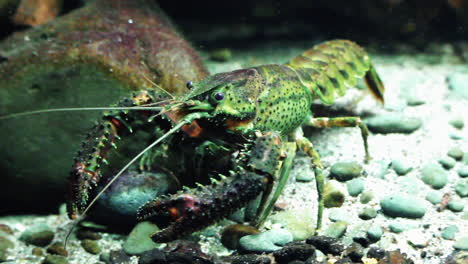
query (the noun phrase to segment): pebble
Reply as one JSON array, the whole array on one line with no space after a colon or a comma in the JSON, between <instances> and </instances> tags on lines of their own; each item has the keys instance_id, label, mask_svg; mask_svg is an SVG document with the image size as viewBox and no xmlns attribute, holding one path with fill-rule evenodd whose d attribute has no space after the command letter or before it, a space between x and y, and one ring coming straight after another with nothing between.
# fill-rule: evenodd
<instances>
[{"instance_id":1,"label":"pebble","mask_svg":"<svg viewBox=\"0 0 468 264\"><path fill-rule=\"evenodd\" d=\"M236 224L232 225L230 225L224 228L221 234L221 242L225 247L229 249L234 250L238 249L239 245L239 241L241 237L248 235L256 234L260 233L260 231L254 227L246 225Z\"/></svg>"},{"instance_id":2,"label":"pebble","mask_svg":"<svg viewBox=\"0 0 468 264\"><path fill-rule=\"evenodd\" d=\"M323 195L323 200L325 208L340 207L341 207L345 200L345 195L334 185L332 181L329 181L329 182L325 184Z\"/></svg>"},{"instance_id":3,"label":"pebble","mask_svg":"<svg viewBox=\"0 0 468 264\"><path fill-rule=\"evenodd\" d=\"M455 249L464 250L468 250L468 236L464 236L456 240L453 246Z\"/></svg>"},{"instance_id":4,"label":"pebble","mask_svg":"<svg viewBox=\"0 0 468 264\"><path fill-rule=\"evenodd\" d=\"M166 255L164 251L160 249L155 249L147 251L146 251L139 255L139 257L138 264L148 264L163 263L167 263L166 259Z\"/></svg>"},{"instance_id":5,"label":"pebble","mask_svg":"<svg viewBox=\"0 0 468 264\"><path fill-rule=\"evenodd\" d=\"M99 240L103 237L101 235L95 232L89 230L83 229L79 229L81 230L78 230L76 235L79 240L88 239L95 240Z\"/></svg>"},{"instance_id":6,"label":"pebble","mask_svg":"<svg viewBox=\"0 0 468 264\"><path fill-rule=\"evenodd\" d=\"M409 96L406 98L406 102L408 106L417 106L422 105L426 103L425 100L416 96Z\"/></svg>"},{"instance_id":7,"label":"pebble","mask_svg":"<svg viewBox=\"0 0 468 264\"><path fill-rule=\"evenodd\" d=\"M456 162L456 160L450 157L443 157L438 160L438 161L444 168L448 170L453 168L455 166Z\"/></svg>"},{"instance_id":8,"label":"pebble","mask_svg":"<svg viewBox=\"0 0 468 264\"><path fill-rule=\"evenodd\" d=\"M97 255L98 254L101 252L101 249L96 241L88 239L85 239L81 241L81 245L85 251L91 254Z\"/></svg>"},{"instance_id":9,"label":"pebble","mask_svg":"<svg viewBox=\"0 0 468 264\"><path fill-rule=\"evenodd\" d=\"M384 249L377 247L370 247L369 252L368 250L367 257L369 258L373 258L379 260L385 257L386 253ZM368 264L372 264L372 261L371 263Z\"/></svg>"},{"instance_id":10,"label":"pebble","mask_svg":"<svg viewBox=\"0 0 468 264\"><path fill-rule=\"evenodd\" d=\"M151 235L160 230L156 225L148 221L137 223L128 236L122 247L125 252L130 255L137 255L145 251L151 250L160 245L152 241Z\"/></svg>"},{"instance_id":11,"label":"pebble","mask_svg":"<svg viewBox=\"0 0 468 264\"><path fill-rule=\"evenodd\" d=\"M286 245L282 248L278 250L273 252L273 255L277 263L289 263L295 260L304 261L312 257L315 257L315 252L316 250L314 246L301 242L293 242Z\"/></svg>"},{"instance_id":12,"label":"pebble","mask_svg":"<svg viewBox=\"0 0 468 264\"><path fill-rule=\"evenodd\" d=\"M358 216L362 219L365 220L369 220L375 218L377 215L377 211L375 209L368 207L366 208L365 208L360 212Z\"/></svg>"},{"instance_id":13,"label":"pebble","mask_svg":"<svg viewBox=\"0 0 468 264\"><path fill-rule=\"evenodd\" d=\"M324 235L330 237L334 238L338 238L342 237L345 233L348 226L348 223L343 221L338 221L329 225L327 229L324 231Z\"/></svg>"},{"instance_id":14,"label":"pebble","mask_svg":"<svg viewBox=\"0 0 468 264\"><path fill-rule=\"evenodd\" d=\"M449 124L458 129L462 129L464 126L464 120L460 117L456 117L452 119L449 122Z\"/></svg>"},{"instance_id":15,"label":"pebble","mask_svg":"<svg viewBox=\"0 0 468 264\"><path fill-rule=\"evenodd\" d=\"M430 190L426 195L425 199L435 205L435 204L439 204L442 201L443 197L443 193L439 192L440 191Z\"/></svg>"},{"instance_id":16,"label":"pebble","mask_svg":"<svg viewBox=\"0 0 468 264\"><path fill-rule=\"evenodd\" d=\"M2 231L7 234L11 234L10 235L14 233L12 228L9 226L5 224L0 224L0 231Z\"/></svg>"},{"instance_id":17,"label":"pebble","mask_svg":"<svg viewBox=\"0 0 468 264\"><path fill-rule=\"evenodd\" d=\"M452 94L458 98L461 98L468 99L468 85L466 81L468 77L468 73L463 72L459 71L456 71L447 76L447 81L449 88L452 92Z\"/></svg>"},{"instance_id":18,"label":"pebble","mask_svg":"<svg viewBox=\"0 0 468 264\"><path fill-rule=\"evenodd\" d=\"M462 160L464 155L464 152L458 147L454 147L450 149L449 150L447 153L448 156L458 161Z\"/></svg>"},{"instance_id":19,"label":"pebble","mask_svg":"<svg viewBox=\"0 0 468 264\"><path fill-rule=\"evenodd\" d=\"M354 197L356 197L363 192L364 188L364 180L360 178L356 178L351 180L346 183L347 187L348 194Z\"/></svg>"},{"instance_id":20,"label":"pebble","mask_svg":"<svg viewBox=\"0 0 468 264\"><path fill-rule=\"evenodd\" d=\"M47 255L42 263L43 264L67 264L69 263L66 257L57 255L49 255L51 254Z\"/></svg>"},{"instance_id":21,"label":"pebble","mask_svg":"<svg viewBox=\"0 0 468 264\"><path fill-rule=\"evenodd\" d=\"M0 236L0 262L6 261L7 257L7 250L10 249L14 248L15 244L8 239L2 236Z\"/></svg>"},{"instance_id":22,"label":"pebble","mask_svg":"<svg viewBox=\"0 0 468 264\"><path fill-rule=\"evenodd\" d=\"M36 247L32 249L32 255L37 256L43 256L44 254L43 250L41 248L37 247Z\"/></svg>"},{"instance_id":23,"label":"pebble","mask_svg":"<svg viewBox=\"0 0 468 264\"><path fill-rule=\"evenodd\" d=\"M394 217L419 218L423 217L426 211L426 206L423 200L420 200L419 198L403 194L393 194L380 199L380 205L385 215Z\"/></svg>"},{"instance_id":24,"label":"pebble","mask_svg":"<svg viewBox=\"0 0 468 264\"><path fill-rule=\"evenodd\" d=\"M339 181L347 181L357 177L361 175L362 170L362 166L356 162L352 161L350 162L338 162L332 165L331 169L330 170L330 177L336 178Z\"/></svg>"},{"instance_id":25,"label":"pebble","mask_svg":"<svg viewBox=\"0 0 468 264\"><path fill-rule=\"evenodd\" d=\"M449 137L453 140L459 140L463 139L463 137L460 133L452 132L450 134L449 132Z\"/></svg>"},{"instance_id":26,"label":"pebble","mask_svg":"<svg viewBox=\"0 0 468 264\"><path fill-rule=\"evenodd\" d=\"M420 230L416 229L412 229L414 230L409 230L407 233L408 241L407 239L407 243L416 248L422 248L427 246L430 240L427 234L423 233Z\"/></svg>"},{"instance_id":27,"label":"pebble","mask_svg":"<svg viewBox=\"0 0 468 264\"><path fill-rule=\"evenodd\" d=\"M326 254L339 255L343 252L345 248L344 246L338 239L324 236L314 236L312 237L307 239L306 242L307 244L311 244L323 253Z\"/></svg>"},{"instance_id":28,"label":"pebble","mask_svg":"<svg viewBox=\"0 0 468 264\"><path fill-rule=\"evenodd\" d=\"M441 237L444 239L449 240L453 240L455 238L455 234L459 232L459 228L455 225L450 225L446 227L442 230Z\"/></svg>"},{"instance_id":29,"label":"pebble","mask_svg":"<svg viewBox=\"0 0 468 264\"><path fill-rule=\"evenodd\" d=\"M293 236L294 241L300 240L304 240L311 236L315 233L315 225L313 224L314 220L314 214L313 210L307 209L290 209L285 211L276 213L271 219L273 223L279 223L284 228L288 230Z\"/></svg>"},{"instance_id":30,"label":"pebble","mask_svg":"<svg viewBox=\"0 0 468 264\"><path fill-rule=\"evenodd\" d=\"M460 200L456 199L458 200L453 200L448 203L447 205L448 209L449 209L454 212L459 212L463 211L464 207L464 204L462 200Z\"/></svg>"},{"instance_id":31,"label":"pebble","mask_svg":"<svg viewBox=\"0 0 468 264\"><path fill-rule=\"evenodd\" d=\"M242 237L239 241L239 245L244 249L248 251L255 252L271 252L279 249L286 244L293 241L293 236L289 231L282 229L274 229L258 234L253 235L249 235Z\"/></svg>"},{"instance_id":32,"label":"pebble","mask_svg":"<svg viewBox=\"0 0 468 264\"><path fill-rule=\"evenodd\" d=\"M466 165L462 167L457 171L459 176L463 178L464 178L468 177L468 165L467 167Z\"/></svg>"},{"instance_id":33,"label":"pebble","mask_svg":"<svg viewBox=\"0 0 468 264\"><path fill-rule=\"evenodd\" d=\"M389 230L394 233L400 233L410 229L416 228L418 226L410 224L401 222L402 221L393 221L395 222L391 222L388 226Z\"/></svg>"},{"instance_id":34,"label":"pebble","mask_svg":"<svg viewBox=\"0 0 468 264\"><path fill-rule=\"evenodd\" d=\"M399 160L392 160L392 162L391 162L393 170L400 176L405 175L411 171L413 169L411 165L403 161Z\"/></svg>"},{"instance_id":35,"label":"pebble","mask_svg":"<svg viewBox=\"0 0 468 264\"><path fill-rule=\"evenodd\" d=\"M315 175L312 168L311 167L311 162L309 158L299 158L294 161L294 170L290 173L295 177L296 181L303 182L309 182L315 179Z\"/></svg>"},{"instance_id":36,"label":"pebble","mask_svg":"<svg viewBox=\"0 0 468 264\"><path fill-rule=\"evenodd\" d=\"M362 204L366 204L370 202L374 197L373 193L370 191L369 191L362 193L360 196L360 201Z\"/></svg>"},{"instance_id":37,"label":"pebble","mask_svg":"<svg viewBox=\"0 0 468 264\"><path fill-rule=\"evenodd\" d=\"M328 217L332 222L342 221L346 222L350 220L351 216L349 214L346 210L334 208L334 209L329 210L329 214Z\"/></svg>"},{"instance_id":38,"label":"pebble","mask_svg":"<svg viewBox=\"0 0 468 264\"><path fill-rule=\"evenodd\" d=\"M412 117L407 117L401 114L393 113L385 114L375 116L370 118L366 120L366 122L370 131L376 133L380 133L384 134L391 133L411 133L420 128L422 124L421 119Z\"/></svg>"},{"instance_id":39,"label":"pebble","mask_svg":"<svg viewBox=\"0 0 468 264\"><path fill-rule=\"evenodd\" d=\"M243 255L231 256L231 264L270 264L271 262L270 258L266 256L262 255L252 254L245 254Z\"/></svg>"},{"instance_id":40,"label":"pebble","mask_svg":"<svg viewBox=\"0 0 468 264\"><path fill-rule=\"evenodd\" d=\"M421 170L421 174L422 174L421 178L423 182L429 185L433 188L436 189L440 189L444 187L447 183L448 181L448 176L445 170L439 165L434 163L432 163L425 165Z\"/></svg>"},{"instance_id":41,"label":"pebble","mask_svg":"<svg viewBox=\"0 0 468 264\"><path fill-rule=\"evenodd\" d=\"M27 244L29 244L37 246L42 247L46 246L51 243L54 237L54 233L50 228L50 227L45 224L40 223L42 224L37 224L31 227L26 230L21 234L19 239Z\"/></svg>"},{"instance_id":42,"label":"pebble","mask_svg":"<svg viewBox=\"0 0 468 264\"><path fill-rule=\"evenodd\" d=\"M463 198L468 196L468 179L462 179L458 181L458 182L455 186L455 190L458 195Z\"/></svg>"},{"instance_id":43,"label":"pebble","mask_svg":"<svg viewBox=\"0 0 468 264\"><path fill-rule=\"evenodd\" d=\"M379 241L383 234L383 229L378 225L372 225L367 231L366 233L369 240L373 242Z\"/></svg>"},{"instance_id":44,"label":"pebble","mask_svg":"<svg viewBox=\"0 0 468 264\"><path fill-rule=\"evenodd\" d=\"M68 252L67 251L64 247L64 244L60 242L55 242L47 248L47 253L49 253L55 255L68 256Z\"/></svg>"}]
</instances>

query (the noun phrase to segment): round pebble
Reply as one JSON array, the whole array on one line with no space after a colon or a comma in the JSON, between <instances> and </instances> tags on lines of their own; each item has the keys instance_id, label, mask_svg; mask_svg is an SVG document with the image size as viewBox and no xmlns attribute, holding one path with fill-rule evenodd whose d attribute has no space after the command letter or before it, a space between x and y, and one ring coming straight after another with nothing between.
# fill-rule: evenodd
<instances>
[{"instance_id":1,"label":"round pebble","mask_svg":"<svg viewBox=\"0 0 468 264\"><path fill-rule=\"evenodd\" d=\"M438 204L442 201L443 197L443 193L440 193L442 192L432 190L427 193L425 199L433 204Z\"/></svg>"},{"instance_id":2,"label":"round pebble","mask_svg":"<svg viewBox=\"0 0 468 264\"><path fill-rule=\"evenodd\" d=\"M426 206L423 201L416 197L411 196L402 194L394 194L385 197L380 201L380 205L385 215L395 217L418 218L423 217L426 211Z\"/></svg>"},{"instance_id":3,"label":"round pebble","mask_svg":"<svg viewBox=\"0 0 468 264\"><path fill-rule=\"evenodd\" d=\"M329 214L328 217L331 221L335 222L339 221L343 221L345 222L349 221L351 217L347 211L340 209L334 208L336 209L333 209L329 210Z\"/></svg>"},{"instance_id":4,"label":"round pebble","mask_svg":"<svg viewBox=\"0 0 468 264\"><path fill-rule=\"evenodd\" d=\"M55 255L68 256L68 253L66 249L64 248L64 244L60 242L56 242L52 244L47 248L47 253L49 253Z\"/></svg>"},{"instance_id":5,"label":"round pebble","mask_svg":"<svg viewBox=\"0 0 468 264\"><path fill-rule=\"evenodd\" d=\"M417 229L414 229L407 232L407 236L408 240L407 239L408 244L416 248L422 248L427 246L429 242L430 239L427 234L424 233Z\"/></svg>"},{"instance_id":6,"label":"round pebble","mask_svg":"<svg viewBox=\"0 0 468 264\"><path fill-rule=\"evenodd\" d=\"M88 239L86 239L81 241L81 245L85 251L91 254L97 255L98 254L101 252L101 249L96 241Z\"/></svg>"},{"instance_id":7,"label":"round pebble","mask_svg":"<svg viewBox=\"0 0 468 264\"><path fill-rule=\"evenodd\" d=\"M27 244L29 244L37 246L42 247L46 246L51 243L54 237L54 233L50 228L50 227L45 224L36 224L23 232L20 237L19 239Z\"/></svg>"},{"instance_id":8,"label":"round pebble","mask_svg":"<svg viewBox=\"0 0 468 264\"><path fill-rule=\"evenodd\" d=\"M464 178L468 177L468 166L464 166L460 168L457 172L460 177Z\"/></svg>"},{"instance_id":9,"label":"round pebble","mask_svg":"<svg viewBox=\"0 0 468 264\"><path fill-rule=\"evenodd\" d=\"M458 129L462 129L464 126L464 120L460 117L456 117L452 119L449 122L449 124Z\"/></svg>"},{"instance_id":10,"label":"round pebble","mask_svg":"<svg viewBox=\"0 0 468 264\"><path fill-rule=\"evenodd\" d=\"M450 149L449 150L447 153L448 156L458 161L462 160L463 156L464 156L464 152L458 147L454 147Z\"/></svg>"},{"instance_id":11,"label":"round pebble","mask_svg":"<svg viewBox=\"0 0 468 264\"><path fill-rule=\"evenodd\" d=\"M132 255L137 255L143 252L156 248L159 244L152 242L151 235L160 230L156 225L148 221L144 221L137 224L132 230L128 236L124 244L123 245L123 249L127 254Z\"/></svg>"},{"instance_id":12,"label":"round pebble","mask_svg":"<svg viewBox=\"0 0 468 264\"><path fill-rule=\"evenodd\" d=\"M362 204L366 204L370 202L373 198L374 196L372 192L370 191L369 191L362 193L360 196L360 201Z\"/></svg>"},{"instance_id":13,"label":"round pebble","mask_svg":"<svg viewBox=\"0 0 468 264\"><path fill-rule=\"evenodd\" d=\"M464 203L460 200L451 200L447 205L448 209L449 209L454 212L459 212L463 211L464 207Z\"/></svg>"},{"instance_id":14,"label":"round pebble","mask_svg":"<svg viewBox=\"0 0 468 264\"><path fill-rule=\"evenodd\" d=\"M359 213L358 217L364 220L369 220L375 218L377 215L377 211L375 209L371 208L367 207L369 208L365 208Z\"/></svg>"},{"instance_id":15,"label":"round pebble","mask_svg":"<svg viewBox=\"0 0 468 264\"><path fill-rule=\"evenodd\" d=\"M408 164L403 161L399 160L392 160L392 167L395 172L400 176L405 175L411 171L412 170L412 166Z\"/></svg>"},{"instance_id":16,"label":"round pebble","mask_svg":"<svg viewBox=\"0 0 468 264\"><path fill-rule=\"evenodd\" d=\"M57 255L49 255L51 254L47 255L42 263L43 264L67 264L69 263L66 257Z\"/></svg>"},{"instance_id":17,"label":"round pebble","mask_svg":"<svg viewBox=\"0 0 468 264\"><path fill-rule=\"evenodd\" d=\"M260 231L254 227L246 225L236 224L232 225L230 225L224 228L221 235L221 242L226 248L231 249L233 250L238 249L239 243L240 238L247 235L257 234L261 232Z\"/></svg>"},{"instance_id":18,"label":"round pebble","mask_svg":"<svg viewBox=\"0 0 468 264\"><path fill-rule=\"evenodd\" d=\"M362 170L362 166L356 162L338 162L334 164L333 164L330 170L330 176L337 179L339 181L347 181L357 177L361 174Z\"/></svg>"},{"instance_id":19,"label":"round pebble","mask_svg":"<svg viewBox=\"0 0 468 264\"><path fill-rule=\"evenodd\" d=\"M367 231L367 237L373 242L379 241L383 234L383 230L380 226L376 225L372 225Z\"/></svg>"},{"instance_id":20,"label":"round pebble","mask_svg":"<svg viewBox=\"0 0 468 264\"><path fill-rule=\"evenodd\" d=\"M395 113L390 114L384 114L373 117L366 120L369 130L375 133L380 133L384 134L391 133L411 133L420 128L423 122L419 118L407 117L403 115Z\"/></svg>"},{"instance_id":21,"label":"round pebble","mask_svg":"<svg viewBox=\"0 0 468 264\"><path fill-rule=\"evenodd\" d=\"M393 221L395 222L391 222L388 226L389 230L394 233L400 233L410 229L416 228L417 226L411 224L400 222L402 221Z\"/></svg>"},{"instance_id":22,"label":"round pebble","mask_svg":"<svg viewBox=\"0 0 468 264\"><path fill-rule=\"evenodd\" d=\"M463 198L468 196L468 179L461 179L455 186L455 190L458 195Z\"/></svg>"},{"instance_id":23,"label":"round pebble","mask_svg":"<svg viewBox=\"0 0 468 264\"><path fill-rule=\"evenodd\" d=\"M273 229L259 234L243 236L239 241L239 245L244 249L248 251L255 252L270 252L281 249L281 246L293 241L293 236L289 231L282 229Z\"/></svg>"},{"instance_id":24,"label":"round pebble","mask_svg":"<svg viewBox=\"0 0 468 264\"><path fill-rule=\"evenodd\" d=\"M354 197L359 196L357 195L361 194L364 189L364 180L360 178L356 178L351 180L346 183L347 187L348 194Z\"/></svg>"},{"instance_id":25,"label":"round pebble","mask_svg":"<svg viewBox=\"0 0 468 264\"><path fill-rule=\"evenodd\" d=\"M444 239L449 240L453 240L455 238L455 234L458 233L459 229L456 225L451 225L446 227L442 230L441 237Z\"/></svg>"},{"instance_id":26,"label":"round pebble","mask_svg":"<svg viewBox=\"0 0 468 264\"><path fill-rule=\"evenodd\" d=\"M324 235L329 236L327 237L339 238L343 236L346 231L347 227L348 227L348 223L343 221L338 221L329 225L327 229L324 231Z\"/></svg>"},{"instance_id":27,"label":"round pebble","mask_svg":"<svg viewBox=\"0 0 468 264\"><path fill-rule=\"evenodd\" d=\"M464 250L468 250L468 236L464 236L456 240L456 241L453 246L455 249Z\"/></svg>"},{"instance_id":28,"label":"round pebble","mask_svg":"<svg viewBox=\"0 0 468 264\"><path fill-rule=\"evenodd\" d=\"M437 164L430 163L430 164L425 165L421 170L421 174L422 174L421 178L423 182L429 185L433 188L436 189L440 189L444 187L447 183L448 181L448 176L445 170Z\"/></svg>"},{"instance_id":29,"label":"round pebble","mask_svg":"<svg viewBox=\"0 0 468 264\"><path fill-rule=\"evenodd\" d=\"M455 166L456 162L456 160L450 157L442 157L444 158L440 158L438 161L444 168L448 170L453 168Z\"/></svg>"},{"instance_id":30,"label":"round pebble","mask_svg":"<svg viewBox=\"0 0 468 264\"><path fill-rule=\"evenodd\" d=\"M460 133L452 132L450 134L449 132L449 137L453 140L459 140L463 139L463 137Z\"/></svg>"}]
</instances>

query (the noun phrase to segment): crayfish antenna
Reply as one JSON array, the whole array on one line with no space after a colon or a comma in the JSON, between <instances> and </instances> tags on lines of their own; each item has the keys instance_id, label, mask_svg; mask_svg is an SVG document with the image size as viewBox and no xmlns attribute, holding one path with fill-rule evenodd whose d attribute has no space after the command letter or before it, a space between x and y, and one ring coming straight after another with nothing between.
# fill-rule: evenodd
<instances>
[{"instance_id":1,"label":"crayfish antenna","mask_svg":"<svg viewBox=\"0 0 468 264\"><path fill-rule=\"evenodd\" d=\"M149 82L156 88L160 90L168 95L173 99L175 98L171 93L164 89L160 86L148 78L146 75L142 74L143 78Z\"/></svg>"},{"instance_id":2,"label":"crayfish antenna","mask_svg":"<svg viewBox=\"0 0 468 264\"><path fill-rule=\"evenodd\" d=\"M128 162L101 190L93 199L83 211L77 218L73 220L72 226L68 232L66 236L64 246L66 250L67 243L72 232L78 223L82 221L85 217L88 212L91 208L102 195L121 175L146 152L158 144L163 140L172 134L176 132L183 126L191 123L193 119L187 118L177 124L170 130L162 136L149 145Z\"/></svg>"}]
</instances>

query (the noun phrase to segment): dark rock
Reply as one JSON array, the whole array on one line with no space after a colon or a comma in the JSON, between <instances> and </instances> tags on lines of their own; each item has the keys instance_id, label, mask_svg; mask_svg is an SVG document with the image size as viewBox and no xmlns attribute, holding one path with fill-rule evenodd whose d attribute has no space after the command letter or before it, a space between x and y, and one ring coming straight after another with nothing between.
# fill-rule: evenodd
<instances>
[{"instance_id":1,"label":"dark rock","mask_svg":"<svg viewBox=\"0 0 468 264\"><path fill-rule=\"evenodd\" d=\"M338 239L333 238L324 236L313 236L315 237L308 238L306 241L307 244L311 244L312 245L325 254L340 255L343 251L345 249L344 245L340 243Z\"/></svg>"},{"instance_id":2,"label":"dark rock","mask_svg":"<svg viewBox=\"0 0 468 264\"><path fill-rule=\"evenodd\" d=\"M7 54L8 63L0 63L0 77L2 84L0 91L1 115L38 109L64 107L107 106L118 101L121 97L139 89L154 89L148 78L173 94L180 94L187 91L186 84L187 80L197 81L204 77L207 73L196 53L174 28L172 24L152 0L99 0L87 2L85 7L77 9L46 24L14 34L0 43L1 54ZM0 153L0 166L2 170L3 187L0 199L11 201L0 210L55 209L62 202L66 185L66 175L83 135L101 115L100 111L46 114L8 120L0 124L2 148L10 150ZM36 184L37 175L41 175L41 185ZM37 203L37 197L41 197L41 203Z\"/></svg>"},{"instance_id":3,"label":"dark rock","mask_svg":"<svg viewBox=\"0 0 468 264\"><path fill-rule=\"evenodd\" d=\"M224 228L221 235L221 242L226 248L234 250L239 248L239 239L244 236L248 235L257 234L261 232L257 229L251 226L238 224L233 224L235 225L230 225Z\"/></svg>"},{"instance_id":4,"label":"dark rock","mask_svg":"<svg viewBox=\"0 0 468 264\"><path fill-rule=\"evenodd\" d=\"M349 257L345 257L343 258L342 258L338 260L335 262L333 263L336 264L354 264L353 260Z\"/></svg>"},{"instance_id":5,"label":"dark rock","mask_svg":"<svg viewBox=\"0 0 468 264\"><path fill-rule=\"evenodd\" d=\"M110 252L106 264L125 264L130 263L130 258L132 257L128 255L122 250L115 250Z\"/></svg>"},{"instance_id":6,"label":"dark rock","mask_svg":"<svg viewBox=\"0 0 468 264\"><path fill-rule=\"evenodd\" d=\"M152 250L146 251L141 254L139 259L138 264L145 264L162 263L166 263L166 255L164 251L160 249L154 249Z\"/></svg>"},{"instance_id":7,"label":"dark rock","mask_svg":"<svg viewBox=\"0 0 468 264\"><path fill-rule=\"evenodd\" d=\"M24 231L21 235L19 239L27 244L29 244L37 246L42 247L46 246L51 243L54 237L54 233L47 225L43 224L37 224Z\"/></svg>"},{"instance_id":8,"label":"dark rock","mask_svg":"<svg viewBox=\"0 0 468 264\"><path fill-rule=\"evenodd\" d=\"M57 255L47 255L43 261L42 264L67 264L69 263L66 257Z\"/></svg>"},{"instance_id":9,"label":"dark rock","mask_svg":"<svg viewBox=\"0 0 468 264\"><path fill-rule=\"evenodd\" d=\"M177 240L168 244L168 245L164 250L166 253L166 258L168 263L179 263L184 264L182 263L191 264L211 264L213 263L210 257L201 251L200 245L195 242L184 240Z\"/></svg>"},{"instance_id":10,"label":"dark rock","mask_svg":"<svg viewBox=\"0 0 468 264\"><path fill-rule=\"evenodd\" d=\"M315 257L315 247L309 244L305 244L302 242L293 242L288 244L287 244L281 249L273 252L273 255L278 263L286 263L290 262L294 260L299 260L304 261L311 257Z\"/></svg>"},{"instance_id":11,"label":"dark rock","mask_svg":"<svg viewBox=\"0 0 468 264\"><path fill-rule=\"evenodd\" d=\"M96 241L88 239L85 239L81 241L81 245L85 251L91 254L97 255L98 254L101 252L101 249Z\"/></svg>"},{"instance_id":12,"label":"dark rock","mask_svg":"<svg viewBox=\"0 0 468 264\"><path fill-rule=\"evenodd\" d=\"M64 247L64 244L60 242L55 242L47 248L47 253L49 253L55 255L68 256L68 252L67 251Z\"/></svg>"},{"instance_id":13,"label":"dark rock","mask_svg":"<svg viewBox=\"0 0 468 264\"><path fill-rule=\"evenodd\" d=\"M361 260L364 255L364 247L357 243L352 243L350 246L345 249L344 257L345 256L346 256L350 258L353 261L357 262L361 261Z\"/></svg>"},{"instance_id":14,"label":"dark rock","mask_svg":"<svg viewBox=\"0 0 468 264\"><path fill-rule=\"evenodd\" d=\"M89 230L83 229L81 229L77 231L76 235L79 240L89 239L92 240L99 240L103 237L101 235L95 232Z\"/></svg>"},{"instance_id":15,"label":"dark rock","mask_svg":"<svg viewBox=\"0 0 468 264\"><path fill-rule=\"evenodd\" d=\"M369 258L382 259L385 255L385 250L381 248L377 247L370 247L368 252L367 253L367 257Z\"/></svg>"},{"instance_id":16,"label":"dark rock","mask_svg":"<svg viewBox=\"0 0 468 264\"><path fill-rule=\"evenodd\" d=\"M270 264L271 262L270 258L269 258L266 256L259 255L253 254L245 254L247 255L233 256L231 260L231 264Z\"/></svg>"}]
</instances>

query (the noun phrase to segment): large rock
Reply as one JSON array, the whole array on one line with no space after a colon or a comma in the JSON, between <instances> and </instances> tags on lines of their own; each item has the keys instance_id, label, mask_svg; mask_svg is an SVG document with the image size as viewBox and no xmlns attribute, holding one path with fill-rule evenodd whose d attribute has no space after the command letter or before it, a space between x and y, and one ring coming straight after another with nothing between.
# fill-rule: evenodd
<instances>
[{"instance_id":1,"label":"large rock","mask_svg":"<svg viewBox=\"0 0 468 264\"><path fill-rule=\"evenodd\" d=\"M116 102L131 91L146 88L154 88L148 78L174 94L184 93L188 80L199 80L207 74L196 53L174 28L171 23L151 0L97 0L50 23L13 35L0 44L0 115L40 109L63 107L105 106ZM72 160L85 132L90 128L101 112L68 112L35 115L0 121L1 140L0 167L2 175L2 188L0 199L8 202L0 210L4 211L32 209L39 210L56 208L63 200L66 188L65 183Z\"/></svg>"}]
</instances>

